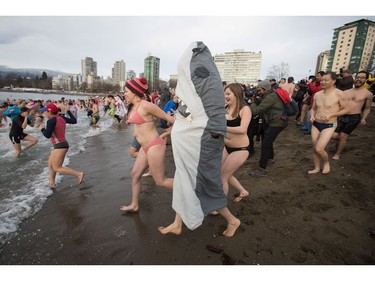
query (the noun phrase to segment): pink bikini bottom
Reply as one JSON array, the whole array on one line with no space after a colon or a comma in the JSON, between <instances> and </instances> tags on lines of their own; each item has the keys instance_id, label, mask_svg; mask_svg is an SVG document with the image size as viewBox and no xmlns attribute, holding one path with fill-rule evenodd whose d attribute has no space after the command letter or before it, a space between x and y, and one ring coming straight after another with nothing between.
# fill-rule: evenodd
<instances>
[{"instance_id":1,"label":"pink bikini bottom","mask_svg":"<svg viewBox=\"0 0 375 281\"><path fill-rule=\"evenodd\" d=\"M160 144L166 145L164 144L166 144L164 140L159 136L158 138L157 138L152 142L148 145L141 148L144 150L145 154L147 154L148 150L153 146Z\"/></svg>"}]
</instances>

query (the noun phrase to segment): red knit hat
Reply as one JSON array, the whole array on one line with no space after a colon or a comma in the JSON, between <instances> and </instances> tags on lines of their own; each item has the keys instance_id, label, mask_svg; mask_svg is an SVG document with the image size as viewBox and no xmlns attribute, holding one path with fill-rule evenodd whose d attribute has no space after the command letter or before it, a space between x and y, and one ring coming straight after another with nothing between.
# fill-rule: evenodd
<instances>
[{"instance_id":1,"label":"red knit hat","mask_svg":"<svg viewBox=\"0 0 375 281\"><path fill-rule=\"evenodd\" d=\"M57 114L59 112L59 108L53 103L49 103L47 107L46 106L46 111L48 111L54 114Z\"/></svg>"},{"instance_id":2,"label":"red knit hat","mask_svg":"<svg viewBox=\"0 0 375 281\"><path fill-rule=\"evenodd\" d=\"M128 89L130 89L133 93L142 98L146 95L146 91L148 90L147 79L143 77L141 78L135 78L127 81L125 85Z\"/></svg>"}]
</instances>

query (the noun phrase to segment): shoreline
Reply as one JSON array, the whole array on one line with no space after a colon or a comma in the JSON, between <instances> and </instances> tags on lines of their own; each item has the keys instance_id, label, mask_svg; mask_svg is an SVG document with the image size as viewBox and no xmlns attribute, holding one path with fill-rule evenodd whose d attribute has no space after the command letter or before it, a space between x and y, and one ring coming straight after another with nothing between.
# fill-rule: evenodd
<instances>
[{"instance_id":1,"label":"shoreline","mask_svg":"<svg viewBox=\"0 0 375 281\"><path fill-rule=\"evenodd\" d=\"M181 236L159 234L157 227L171 224L175 214L171 207L173 192L156 186L151 178L143 178L139 212L134 214L123 214L118 207L130 202L131 179L130 174L134 160L127 154L132 138L130 127L113 134L104 134L88 139L86 150L71 158L70 167L84 171L88 189L80 190L75 184L76 178L64 176L57 192L48 199L38 213L22 222L17 236L0 248L0 264L87 265L291 265L375 265L375 239L368 234L368 228L375 228L375 195L373 188L375 181L372 176L375 166L373 144L375 133L375 114L369 114L368 125L358 127L350 137L341 161L330 160L332 171L329 175L308 175L307 171L313 165L311 157L311 139L298 130L292 121L275 142L275 164L267 168L268 177L254 179L248 173L257 167L260 154L259 143L255 144L256 154L245 163L235 175L251 194L238 203L233 203L234 193L231 188L228 195L228 209L243 222L233 238L227 238L221 235L226 226L224 219L219 216L207 216L200 227L191 232L184 226ZM172 147L168 144L166 159L167 177L174 177ZM334 149L333 141L326 147L331 157Z\"/></svg>"},{"instance_id":2,"label":"shoreline","mask_svg":"<svg viewBox=\"0 0 375 281\"><path fill-rule=\"evenodd\" d=\"M90 92L84 93L77 91L63 91L65 92L54 90L47 90L37 89L33 90L29 89L30 90L24 90L21 88L17 88L14 90L9 89L9 90L1 88L0 89L0 94L1 92L8 93L27 93L44 94L49 95L47 94L64 95L68 95L87 96L97 96L104 97L108 95L105 93L92 93Z\"/></svg>"}]
</instances>

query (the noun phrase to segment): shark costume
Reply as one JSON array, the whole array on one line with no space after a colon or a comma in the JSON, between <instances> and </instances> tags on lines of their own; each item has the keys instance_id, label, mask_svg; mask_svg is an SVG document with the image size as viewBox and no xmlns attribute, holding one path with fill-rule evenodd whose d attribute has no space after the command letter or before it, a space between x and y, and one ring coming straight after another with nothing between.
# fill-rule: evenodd
<instances>
[{"instance_id":1,"label":"shark costume","mask_svg":"<svg viewBox=\"0 0 375 281\"><path fill-rule=\"evenodd\" d=\"M208 47L202 42L192 42L181 58L178 65L178 81L175 95L181 100L175 115L176 120L172 128L171 137L176 170L174 178L172 207L181 217L187 228L194 230L201 225L205 215L212 211L227 207L227 198L223 191L221 176L221 164L224 139L226 132L225 104L224 93L221 78Z\"/></svg>"}]
</instances>

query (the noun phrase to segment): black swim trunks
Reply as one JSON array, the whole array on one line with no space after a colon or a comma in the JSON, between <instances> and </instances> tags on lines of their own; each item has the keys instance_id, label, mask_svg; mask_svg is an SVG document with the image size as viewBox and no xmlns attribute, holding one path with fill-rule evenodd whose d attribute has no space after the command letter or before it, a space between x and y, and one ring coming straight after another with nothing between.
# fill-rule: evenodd
<instances>
[{"instance_id":1,"label":"black swim trunks","mask_svg":"<svg viewBox=\"0 0 375 281\"><path fill-rule=\"evenodd\" d=\"M337 133L343 132L344 133L348 135L357 127L361 120L361 115L359 114L354 114L350 115L346 115L340 116L338 118L338 125L335 131Z\"/></svg>"},{"instance_id":2,"label":"black swim trunks","mask_svg":"<svg viewBox=\"0 0 375 281\"><path fill-rule=\"evenodd\" d=\"M15 144L20 144L21 140L22 140L28 135L24 133L20 133L22 134L10 134L9 137L12 143Z\"/></svg>"},{"instance_id":3,"label":"black swim trunks","mask_svg":"<svg viewBox=\"0 0 375 281\"><path fill-rule=\"evenodd\" d=\"M69 145L67 141L62 141L64 142L60 142L53 145L54 149L62 149L69 148Z\"/></svg>"},{"instance_id":4,"label":"black swim trunks","mask_svg":"<svg viewBox=\"0 0 375 281\"><path fill-rule=\"evenodd\" d=\"M312 125L318 129L320 133L322 130L323 132L323 130L328 128L337 127L337 123L322 123L315 121L314 121Z\"/></svg>"}]
</instances>

